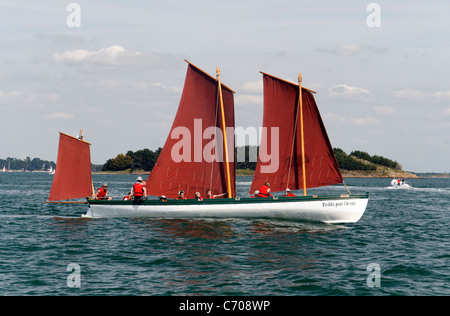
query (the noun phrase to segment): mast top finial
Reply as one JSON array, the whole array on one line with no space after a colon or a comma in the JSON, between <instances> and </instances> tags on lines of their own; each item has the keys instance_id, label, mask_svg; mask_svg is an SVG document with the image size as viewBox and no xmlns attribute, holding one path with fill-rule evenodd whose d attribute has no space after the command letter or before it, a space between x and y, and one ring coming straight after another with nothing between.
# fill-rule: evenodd
<instances>
[{"instance_id":1,"label":"mast top finial","mask_svg":"<svg viewBox=\"0 0 450 316\"><path fill-rule=\"evenodd\" d=\"M301 73L299 73L298 78L298 82L301 83L302 82L302 78Z\"/></svg>"}]
</instances>

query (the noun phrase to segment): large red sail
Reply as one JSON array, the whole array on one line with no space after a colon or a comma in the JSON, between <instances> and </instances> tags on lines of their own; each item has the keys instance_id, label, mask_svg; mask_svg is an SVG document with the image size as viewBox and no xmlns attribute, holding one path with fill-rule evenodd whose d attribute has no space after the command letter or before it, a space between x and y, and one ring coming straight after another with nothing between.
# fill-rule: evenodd
<instances>
[{"instance_id":1,"label":"large red sail","mask_svg":"<svg viewBox=\"0 0 450 316\"><path fill-rule=\"evenodd\" d=\"M258 161L250 191L252 193L267 181L271 182L271 192L283 191L287 188L294 190L303 188L302 156L299 102L299 86L263 73L264 90L263 130ZM343 179L321 117L312 93L306 89L302 88L302 98L304 129L305 166L306 187L310 188L342 183Z\"/></svg>"},{"instance_id":2,"label":"large red sail","mask_svg":"<svg viewBox=\"0 0 450 316\"><path fill-rule=\"evenodd\" d=\"M59 147L56 168L53 181L48 200L50 201L54 201L86 197L92 196L93 192L91 171L90 148L90 144L82 140L60 133Z\"/></svg>"},{"instance_id":3,"label":"large red sail","mask_svg":"<svg viewBox=\"0 0 450 316\"><path fill-rule=\"evenodd\" d=\"M147 180L147 191L149 195L159 196L164 195L170 198L176 198L179 191L184 190L186 198L194 198L195 193L200 192L204 197L206 190L210 189L213 194L227 193L227 183L226 160L224 156L223 128L221 119L218 81L190 63L187 70L184 88L177 113L165 144L153 169ZM234 130L234 92L225 86L221 84L225 119L225 125L228 130L227 139L230 171L231 193L235 196Z\"/></svg>"}]
</instances>

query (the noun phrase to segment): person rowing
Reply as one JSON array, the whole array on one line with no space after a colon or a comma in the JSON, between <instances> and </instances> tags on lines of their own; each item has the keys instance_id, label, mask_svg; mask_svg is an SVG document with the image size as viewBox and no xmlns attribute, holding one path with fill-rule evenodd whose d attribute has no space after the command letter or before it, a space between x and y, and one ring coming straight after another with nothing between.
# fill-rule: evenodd
<instances>
[{"instance_id":1,"label":"person rowing","mask_svg":"<svg viewBox=\"0 0 450 316\"><path fill-rule=\"evenodd\" d=\"M143 181L142 177L139 176L136 180L137 182L133 185L132 192L134 199L135 202L140 202L146 200L147 200L147 190Z\"/></svg>"},{"instance_id":2,"label":"person rowing","mask_svg":"<svg viewBox=\"0 0 450 316\"><path fill-rule=\"evenodd\" d=\"M295 197L296 195L292 193L291 192L289 188L286 188L284 197Z\"/></svg>"},{"instance_id":3,"label":"person rowing","mask_svg":"<svg viewBox=\"0 0 450 316\"><path fill-rule=\"evenodd\" d=\"M95 199L102 200L110 200L113 198L109 197L108 196L107 187L107 183L103 183L102 186L103 187L98 188L95 195Z\"/></svg>"},{"instance_id":4,"label":"person rowing","mask_svg":"<svg viewBox=\"0 0 450 316\"><path fill-rule=\"evenodd\" d=\"M208 189L206 192L206 197L204 198L209 199L213 199L219 197L221 197L227 195L227 193L217 194L219 195L213 195L211 194L211 190Z\"/></svg>"},{"instance_id":5,"label":"person rowing","mask_svg":"<svg viewBox=\"0 0 450 316\"><path fill-rule=\"evenodd\" d=\"M268 196L273 197L270 191L270 183L267 181L259 190L258 198L259 197L267 198Z\"/></svg>"}]
</instances>

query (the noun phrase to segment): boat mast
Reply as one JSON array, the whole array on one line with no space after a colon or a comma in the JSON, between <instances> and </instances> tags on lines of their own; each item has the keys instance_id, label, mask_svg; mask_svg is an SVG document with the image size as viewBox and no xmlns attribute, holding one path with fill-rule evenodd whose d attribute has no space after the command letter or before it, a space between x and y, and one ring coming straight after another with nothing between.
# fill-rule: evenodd
<instances>
[{"instance_id":1,"label":"boat mast","mask_svg":"<svg viewBox=\"0 0 450 316\"><path fill-rule=\"evenodd\" d=\"M221 115L223 131L224 143L225 164L226 164L227 186L227 193L229 198L233 198L233 193L231 187L230 174L230 170L228 156L228 144L227 139L226 126L224 108L223 101L221 84L220 77L220 70L218 66L216 71L217 75L220 104Z\"/></svg>"},{"instance_id":2,"label":"boat mast","mask_svg":"<svg viewBox=\"0 0 450 316\"><path fill-rule=\"evenodd\" d=\"M303 195L305 196L307 195L306 184L306 177L305 156L304 135L303 110L302 101L302 86L301 88L302 78L301 74L300 72L298 77L299 87L299 99L300 119L301 139L302 160L302 169L303 189Z\"/></svg>"}]
</instances>

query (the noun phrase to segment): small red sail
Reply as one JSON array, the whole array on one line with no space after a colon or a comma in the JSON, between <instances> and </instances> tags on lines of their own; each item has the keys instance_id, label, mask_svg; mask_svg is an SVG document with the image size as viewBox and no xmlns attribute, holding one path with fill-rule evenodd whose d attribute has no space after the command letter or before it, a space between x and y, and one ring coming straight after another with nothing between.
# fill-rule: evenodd
<instances>
[{"instance_id":1,"label":"small red sail","mask_svg":"<svg viewBox=\"0 0 450 316\"><path fill-rule=\"evenodd\" d=\"M300 86L263 73L264 90L263 130L258 161L250 191L252 193L260 188L267 180L271 183L271 192L283 191L287 188L294 190L303 188L301 132L299 114L299 87ZM302 102L303 108L306 188L312 188L342 183L343 179L326 131L314 98L312 93L307 89L302 88Z\"/></svg>"},{"instance_id":2,"label":"small red sail","mask_svg":"<svg viewBox=\"0 0 450 316\"><path fill-rule=\"evenodd\" d=\"M59 147L56 168L53 181L48 200L51 201L55 201L86 197L93 196L93 191L91 170L90 149L90 144L84 141L68 135L60 133Z\"/></svg>"},{"instance_id":3,"label":"small red sail","mask_svg":"<svg viewBox=\"0 0 450 316\"><path fill-rule=\"evenodd\" d=\"M203 197L209 188L213 194L221 194L227 192L226 160L224 156L223 128L221 119L218 81L193 65L189 63L186 76L185 83L178 110L168 137L156 163L147 180L146 188L149 195L159 196L164 195L169 198L176 198L179 191L184 190L186 198L194 198L195 192L200 192ZM235 124L234 117L234 91L221 84L225 119L225 124L228 131L227 138L230 172L231 192L235 197L234 129Z\"/></svg>"}]
</instances>

